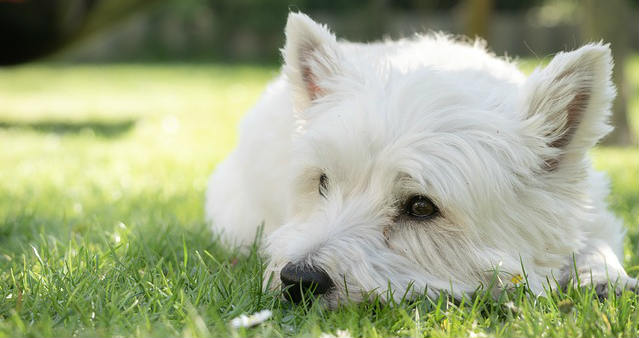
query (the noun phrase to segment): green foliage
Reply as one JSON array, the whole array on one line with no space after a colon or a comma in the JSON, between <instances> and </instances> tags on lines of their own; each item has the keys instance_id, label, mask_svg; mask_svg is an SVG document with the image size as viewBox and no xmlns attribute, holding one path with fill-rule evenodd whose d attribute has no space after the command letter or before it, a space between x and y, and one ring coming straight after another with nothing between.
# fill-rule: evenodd
<instances>
[{"instance_id":1,"label":"green foliage","mask_svg":"<svg viewBox=\"0 0 639 338\"><path fill-rule=\"evenodd\" d=\"M307 308L282 302L276 292L262 292L263 259L254 250L243 253L220 246L203 223L202 203L207 178L215 165L229 152L236 140L235 124L258 97L266 81L277 73L275 68L197 65L119 65L115 66L33 66L0 70L0 145L0 336L312 336L346 330L353 336L581 336L638 336L639 332L638 298L628 292L600 303L591 290L554 291L541 298L530 297L523 286L492 301L485 293L458 303L443 297L388 304L372 301L327 311L315 305ZM636 149L601 149L592 152L597 167L611 174L613 192L610 199L614 211L624 219L629 231L624 261L631 274L638 275L639 161ZM271 308L274 317L255 328L234 330L228 325L232 317Z\"/></svg>"}]
</instances>

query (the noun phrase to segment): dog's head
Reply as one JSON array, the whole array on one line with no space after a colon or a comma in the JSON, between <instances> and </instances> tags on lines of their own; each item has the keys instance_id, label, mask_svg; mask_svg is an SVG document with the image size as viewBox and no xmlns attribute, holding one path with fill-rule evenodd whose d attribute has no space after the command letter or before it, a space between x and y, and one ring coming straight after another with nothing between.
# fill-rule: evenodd
<instances>
[{"instance_id":1,"label":"dog's head","mask_svg":"<svg viewBox=\"0 0 639 338\"><path fill-rule=\"evenodd\" d=\"M302 14L291 14L287 23L284 70L296 109L298 128L294 140L293 168L288 222L269 236L267 250L271 260L267 274L273 276L272 286L279 287L279 282L314 282L331 307L346 298L357 301L371 292L382 297L402 297L411 284L413 292L450 292L457 296L497 282L502 287L526 281L533 290L542 291L545 278L561 267L583 239L579 223L592 216L587 151L611 129L606 123L614 89L609 79L612 65L609 47L594 43L569 53L559 53L548 66L525 78L512 64L486 53L481 46L460 44L443 37L420 38L403 42L368 46L337 42L333 34Z\"/></svg>"}]
</instances>

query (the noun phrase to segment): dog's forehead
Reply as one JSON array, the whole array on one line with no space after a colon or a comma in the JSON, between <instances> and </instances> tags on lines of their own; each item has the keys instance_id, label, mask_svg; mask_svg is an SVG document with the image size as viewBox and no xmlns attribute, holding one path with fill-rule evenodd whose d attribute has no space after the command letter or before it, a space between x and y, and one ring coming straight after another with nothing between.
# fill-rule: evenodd
<instances>
[{"instance_id":1,"label":"dog's forehead","mask_svg":"<svg viewBox=\"0 0 639 338\"><path fill-rule=\"evenodd\" d=\"M320 100L300 116L304 126L303 138L319 147L335 147L332 152L351 149L365 157L390 147L411 147L430 138L446 135L471 138L483 133L507 134L517 127L519 116L516 110L518 87L512 83L502 83L484 71L466 70L445 71L429 68L424 68L406 73L390 70L365 83L355 87L335 86L325 100Z\"/></svg>"},{"instance_id":2,"label":"dog's forehead","mask_svg":"<svg viewBox=\"0 0 639 338\"><path fill-rule=\"evenodd\" d=\"M305 131L300 138L311 155L322 161L323 165L333 162L336 167L347 165L357 167L374 161L400 164L406 161L418 162L428 159L429 155L448 152L449 156L454 156L466 147L474 149L478 154L488 149L497 147L502 143L509 142L511 147L516 146L517 140L513 134L516 126L513 120L499 116L499 112L477 109L473 104L462 104L454 100L459 96L452 95L430 102L431 106L416 104L403 106L409 99L391 104L380 103L376 105L373 101L362 101L352 102L321 113L306 124Z\"/></svg>"},{"instance_id":3,"label":"dog's forehead","mask_svg":"<svg viewBox=\"0 0 639 338\"><path fill-rule=\"evenodd\" d=\"M478 197L487 195L493 190L507 189L499 184L487 184L486 182L509 182L498 178L512 176L511 165L520 142L517 134L518 120L512 111L517 87L511 84L488 88L494 80L474 70L445 72L440 70L424 69L392 76L385 79L386 83L378 82L355 89L345 88L344 93L336 93L328 100L318 102L308 113L303 132L300 136L308 166L325 169L344 178L344 182L359 186L365 180L370 184L392 188L388 183L403 174L434 187L438 196L459 203L471 193Z\"/></svg>"}]
</instances>

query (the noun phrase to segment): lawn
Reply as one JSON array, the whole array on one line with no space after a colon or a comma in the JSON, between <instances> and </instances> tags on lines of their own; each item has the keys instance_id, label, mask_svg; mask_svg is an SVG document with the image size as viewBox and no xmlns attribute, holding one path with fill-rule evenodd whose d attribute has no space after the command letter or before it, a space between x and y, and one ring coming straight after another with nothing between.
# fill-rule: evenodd
<instances>
[{"instance_id":1,"label":"lawn","mask_svg":"<svg viewBox=\"0 0 639 338\"><path fill-rule=\"evenodd\" d=\"M430 300L424 298L398 304L363 303L328 312L316 306L308 308L281 302L276 292L261 293L262 258L253 251L246 255L218 245L203 222L203 198L208 175L236 142L235 127L240 117L257 99L266 82L276 74L276 68L242 66L173 64L169 65L94 65L88 66L34 65L0 70L0 276L0 336L317 336L345 330L352 336L620 336L639 336L638 297L627 293L600 303L589 290L548 293L547 297L531 298L523 287L494 301L481 296L455 304L442 298ZM631 275L639 274L638 240L639 198L639 158L637 149L599 148L592 152L597 167L608 172L612 179L612 209L625 220L628 231L624 261ZM273 310L273 317L255 328L234 330L229 324L232 318L264 309ZM635 76L639 63L636 57L628 68ZM635 99L631 102L634 112L639 105Z\"/></svg>"}]
</instances>

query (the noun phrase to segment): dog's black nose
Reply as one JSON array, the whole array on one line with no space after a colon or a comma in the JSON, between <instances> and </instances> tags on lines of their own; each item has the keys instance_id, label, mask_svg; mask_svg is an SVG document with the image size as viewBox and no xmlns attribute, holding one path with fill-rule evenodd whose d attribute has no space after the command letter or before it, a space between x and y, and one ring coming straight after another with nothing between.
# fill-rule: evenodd
<instances>
[{"instance_id":1,"label":"dog's black nose","mask_svg":"<svg viewBox=\"0 0 639 338\"><path fill-rule=\"evenodd\" d=\"M303 295L309 292L316 296L326 293L334 284L326 272L321 269L306 266L289 263L280 271L280 278L282 282L282 288L285 293L285 296L295 303L299 303L303 299Z\"/></svg>"}]
</instances>

